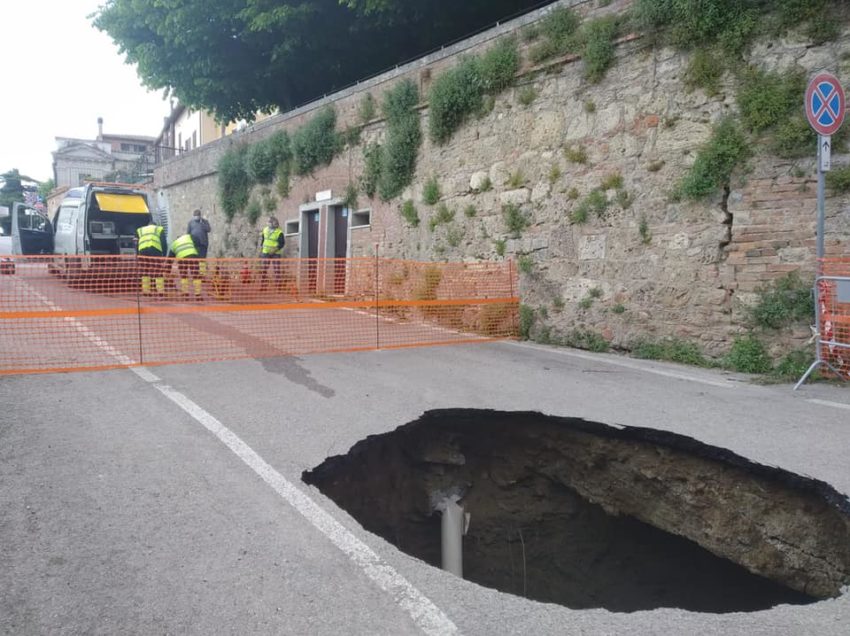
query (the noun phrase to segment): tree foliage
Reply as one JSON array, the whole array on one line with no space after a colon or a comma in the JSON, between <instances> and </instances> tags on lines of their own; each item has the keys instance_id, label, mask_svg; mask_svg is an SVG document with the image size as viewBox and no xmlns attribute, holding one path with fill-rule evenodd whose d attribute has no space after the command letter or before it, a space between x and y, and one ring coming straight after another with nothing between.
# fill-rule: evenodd
<instances>
[{"instance_id":1,"label":"tree foliage","mask_svg":"<svg viewBox=\"0 0 850 636\"><path fill-rule=\"evenodd\" d=\"M20 173L18 169L12 169L0 175L0 206L10 206L15 202L22 202L24 199L24 192L33 190L41 184L38 181Z\"/></svg>"},{"instance_id":2,"label":"tree foliage","mask_svg":"<svg viewBox=\"0 0 850 636\"><path fill-rule=\"evenodd\" d=\"M451 41L514 13L534 7L539 0L480 0L460 2L453 0L219 0L108 0L93 17L95 26L109 35L117 44L129 63L136 65L143 82L152 89L168 89L187 106L214 112L220 120L252 119L256 112L291 108Z\"/></svg>"}]
</instances>

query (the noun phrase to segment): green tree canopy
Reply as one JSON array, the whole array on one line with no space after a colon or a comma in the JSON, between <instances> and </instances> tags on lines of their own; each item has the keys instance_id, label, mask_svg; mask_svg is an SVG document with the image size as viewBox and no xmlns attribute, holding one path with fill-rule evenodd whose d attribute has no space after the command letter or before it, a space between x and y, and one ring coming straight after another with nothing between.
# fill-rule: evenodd
<instances>
[{"instance_id":1,"label":"green tree canopy","mask_svg":"<svg viewBox=\"0 0 850 636\"><path fill-rule=\"evenodd\" d=\"M25 175L21 175L18 169L12 169L0 175L0 206L9 206L15 202L23 202L24 190L31 190L35 188L39 185L38 181Z\"/></svg>"},{"instance_id":2,"label":"green tree canopy","mask_svg":"<svg viewBox=\"0 0 850 636\"><path fill-rule=\"evenodd\" d=\"M93 16L95 27L109 34L149 88L168 90L187 106L212 112L221 120L252 119L256 112L291 108L469 34L493 22L540 4L537 0L159 0L110 0Z\"/></svg>"}]
</instances>

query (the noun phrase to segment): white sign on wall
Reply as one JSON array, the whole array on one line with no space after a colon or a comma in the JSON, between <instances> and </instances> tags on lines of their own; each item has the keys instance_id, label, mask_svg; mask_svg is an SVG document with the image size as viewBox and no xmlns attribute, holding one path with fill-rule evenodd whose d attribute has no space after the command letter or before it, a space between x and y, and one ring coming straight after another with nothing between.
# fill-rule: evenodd
<instances>
[{"instance_id":1,"label":"white sign on wall","mask_svg":"<svg viewBox=\"0 0 850 636\"><path fill-rule=\"evenodd\" d=\"M326 190L322 191L316 193L315 197L315 201L318 202L332 199L332 190Z\"/></svg>"}]
</instances>

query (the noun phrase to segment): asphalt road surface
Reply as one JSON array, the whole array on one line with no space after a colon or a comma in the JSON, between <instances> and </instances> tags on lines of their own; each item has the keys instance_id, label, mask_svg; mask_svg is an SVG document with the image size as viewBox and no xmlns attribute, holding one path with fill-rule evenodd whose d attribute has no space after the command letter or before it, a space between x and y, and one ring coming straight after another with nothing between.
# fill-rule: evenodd
<instances>
[{"instance_id":1,"label":"asphalt road surface","mask_svg":"<svg viewBox=\"0 0 850 636\"><path fill-rule=\"evenodd\" d=\"M0 632L8 634L422 634L848 634L850 597L747 614L710 615L670 609L624 614L550 606L487 589L422 564L372 535L318 491L301 483L301 472L347 450L366 435L387 432L433 408L463 407L527 410L671 430L730 449L753 460L826 480L843 493L850 493L850 391L830 386L808 386L794 394L788 386L759 387L730 374L512 343L292 357L118 371L0 377Z\"/></svg>"}]
</instances>

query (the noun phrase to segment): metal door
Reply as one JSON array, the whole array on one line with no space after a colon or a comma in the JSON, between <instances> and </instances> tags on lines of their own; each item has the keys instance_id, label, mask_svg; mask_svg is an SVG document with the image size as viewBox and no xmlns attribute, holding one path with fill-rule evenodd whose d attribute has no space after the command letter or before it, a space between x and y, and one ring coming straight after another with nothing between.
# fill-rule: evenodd
<instances>
[{"instance_id":1,"label":"metal door","mask_svg":"<svg viewBox=\"0 0 850 636\"><path fill-rule=\"evenodd\" d=\"M307 293L315 293L317 286L317 277L319 234L319 210L307 212Z\"/></svg>"},{"instance_id":2,"label":"metal door","mask_svg":"<svg viewBox=\"0 0 850 636\"><path fill-rule=\"evenodd\" d=\"M347 208L339 207L335 209L334 217L334 253L333 290L335 294L344 294L346 286L346 268L348 253L348 241L349 211Z\"/></svg>"}]
</instances>

